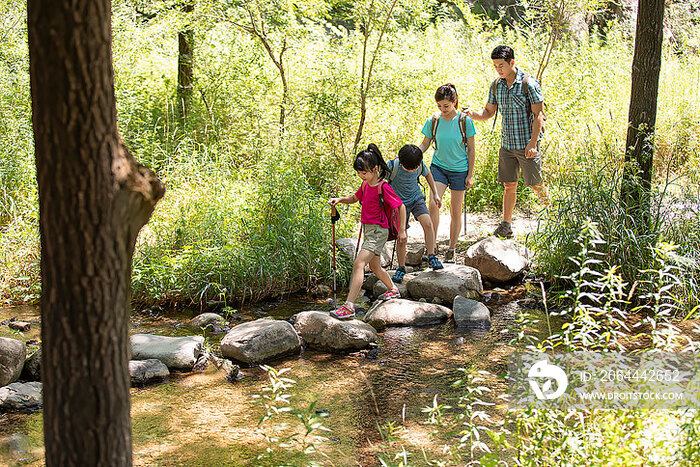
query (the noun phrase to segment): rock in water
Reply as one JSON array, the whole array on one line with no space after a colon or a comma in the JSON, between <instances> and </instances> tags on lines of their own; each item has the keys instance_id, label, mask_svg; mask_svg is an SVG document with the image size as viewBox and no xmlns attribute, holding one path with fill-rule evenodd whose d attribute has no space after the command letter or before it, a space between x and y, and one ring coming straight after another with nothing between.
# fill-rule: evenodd
<instances>
[{"instance_id":1,"label":"rock in water","mask_svg":"<svg viewBox=\"0 0 700 467\"><path fill-rule=\"evenodd\" d=\"M327 312L313 311L307 311L298 314L294 327L308 345L309 348L334 351L358 350L366 347L371 343L377 341L376 330L368 324L356 319L342 321L330 316Z\"/></svg>"},{"instance_id":2,"label":"rock in water","mask_svg":"<svg viewBox=\"0 0 700 467\"><path fill-rule=\"evenodd\" d=\"M428 300L432 300L436 297L440 299L442 303L452 303L454 299L458 294L469 298L480 298L483 292L480 273L472 267L454 264L445 264L445 269L436 271L425 271L416 275L413 279L408 282L407 286L409 294L414 299L424 298Z\"/></svg>"},{"instance_id":3,"label":"rock in water","mask_svg":"<svg viewBox=\"0 0 700 467\"><path fill-rule=\"evenodd\" d=\"M170 369L186 371L191 371L202 351L203 336L170 337L145 334L136 334L131 336L131 359L136 360L158 359Z\"/></svg>"},{"instance_id":4,"label":"rock in water","mask_svg":"<svg viewBox=\"0 0 700 467\"><path fill-rule=\"evenodd\" d=\"M457 327L467 327L471 326L488 327L490 324L490 311L483 303L460 296L456 296L454 300L453 307L454 317Z\"/></svg>"},{"instance_id":5,"label":"rock in water","mask_svg":"<svg viewBox=\"0 0 700 467\"><path fill-rule=\"evenodd\" d=\"M42 383L38 382L21 383L16 382L4 387L0 388L0 408L9 411L30 411L40 408L42 403Z\"/></svg>"},{"instance_id":6,"label":"rock in water","mask_svg":"<svg viewBox=\"0 0 700 467\"><path fill-rule=\"evenodd\" d=\"M370 322L378 321L383 323L388 326L421 326L437 324L444 322L452 315L452 311L448 308L440 305L403 299L393 299L381 303L368 312L365 317L365 321Z\"/></svg>"},{"instance_id":7,"label":"rock in water","mask_svg":"<svg viewBox=\"0 0 700 467\"><path fill-rule=\"evenodd\" d=\"M143 385L152 381L159 381L167 377L170 373L166 365L159 360L155 359L148 359L146 360L131 360L129 363L129 371L132 385Z\"/></svg>"},{"instance_id":8,"label":"rock in water","mask_svg":"<svg viewBox=\"0 0 700 467\"><path fill-rule=\"evenodd\" d=\"M38 349L37 351L33 353L30 357L26 359L21 375L21 379L25 381L41 381L41 358L42 350Z\"/></svg>"},{"instance_id":9,"label":"rock in water","mask_svg":"<svg viewBox=\"0 0 700 467\"><path fill-rule=\"evenodd\" d=\"M282 320L259 319L255 321L241 324L232 328L221 341L221 351L223 356L248 364L260 363L287 355L299 352L301 348L301 340L294 328L289 322Z\"/></svg>"},{"instance_id":10,"label":"rock in water","mask_svg":"<svg viewBox=\"0 0 700 467\"><path fill-rule=\"evenodd\" d=\"M188 324L189 327L196 330L203 329L209 332L223 332L223 329L226 325L226 320L220 315L216 313L203 313L191 319Z\"/></svg>"},{"instance_id":11,"label":"rock in water","mask_svg":"<svg viewBox=\"0 0 700 467\"><path fill-rule=\"evenodd\" d=\"M0 337L0 388L18 380L23 368L26 356L26 346L24 342L15 339Z\"/></svg>"},{"instance_id":12,"label":"rock in water","mask_svg":"<svg viewBox=\"0 0 700 467\"><path fill-rule=\"evenodd\" d=\"M494 236L490 236L485 239L471 246L467 251L465 259L465 265L473 267L479 270L483 279L498 282L505 282L514 278L523 272L529 265L528 259L523 256L512 240L503 240Z\"/></svg>"}]
</instances>

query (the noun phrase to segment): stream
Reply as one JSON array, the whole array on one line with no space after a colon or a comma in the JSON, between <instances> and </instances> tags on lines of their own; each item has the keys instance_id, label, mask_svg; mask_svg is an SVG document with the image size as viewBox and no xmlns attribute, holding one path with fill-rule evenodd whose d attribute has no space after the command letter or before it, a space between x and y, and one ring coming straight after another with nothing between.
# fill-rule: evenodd
<instances>
[{"instance_id":1,"label":"stream","mask_svg":"<svg viewBox=\"0 0 700 467\"><path fill-rule=\"evenodd\" d=\"M328 439L318 446L327 457L319 455L318 461L330 465L379 465L375 452L387 440L378 427L401 426L401 443L413 452L438 452L445 442L454 442L454 435L439 432L437 437L421 409L431 405L437 395L439 404L453 402L460 394L452 384L463 376L462 368L474 367L497 376L506 372L505 357L512 334L508 328L519 308L514 300L528 296L524 286L518 286L509 291L492 292L494 299L487 303L493 314L490 329L455 328L453 321L430 327L390 327L380 332L379 348L342 355L307 350L298 355L269 363L275 369L290 368L283 376L296 381L286 392L295 408L309 408L314 401L313 411L327 415L322 422L330 431L319 433ZM242 368L237 382L228 382L212 364L205 372L175 373L162 383L131 388L134 465L281 465L289 454L276 453L266 460L256 459L267 447L264 435L275 435L274 427L283 420L297 427L296 420L288 418L257 425L264 412L253 396L264 392L269 377L261 367ZM0 413L0 464L18 463L18 455L10 445L18 436L28 452L19 465L43 465L42 415L41 411L32 414ZM192 335L192 331L182 324L199 312L146 310L132 313L130 333L147 333L171 336ZM231 325L268 316L284 320L304 310L330 310L330 304L305 297L298 297L246 308L232 316ZM40 337L40 310L35 307L0 308L0 321L12 318L33 322L31 330L23 334L14 333L5 326L0 327L0 336L28 341L28 353L37 348ZM216 355L223 334L206 333L205 345ZM495 377L484 384L498 394L505 390L504 382ZM424 465L418 458L412 465Z\"/></svg>"}]
</instances>

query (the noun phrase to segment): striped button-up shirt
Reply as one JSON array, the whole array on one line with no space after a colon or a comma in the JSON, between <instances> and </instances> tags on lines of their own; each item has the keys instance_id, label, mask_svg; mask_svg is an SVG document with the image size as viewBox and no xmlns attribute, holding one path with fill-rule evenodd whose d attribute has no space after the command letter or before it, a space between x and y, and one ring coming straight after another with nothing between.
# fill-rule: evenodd
<instances>
[{"instance_id":1,"label":"striped button-up shirt","mask_svg":"<svg viewBox=\"0 0 700 467\"><path fill-rule=\"evenodd\" d=\"M502 115L502 147L511 150L521 150L526 148L532 136L532 125L534 118L533 114L528 112L528 106L544 100L540 85L532 75L528 79L529 97L523 91L523 84L524 72L516 68L516 78L509 88L505 78L499 78L496 87L496 95L494 95L492 86L489 87L488 103L497 105Z\"/></svg>"}]
</instances>

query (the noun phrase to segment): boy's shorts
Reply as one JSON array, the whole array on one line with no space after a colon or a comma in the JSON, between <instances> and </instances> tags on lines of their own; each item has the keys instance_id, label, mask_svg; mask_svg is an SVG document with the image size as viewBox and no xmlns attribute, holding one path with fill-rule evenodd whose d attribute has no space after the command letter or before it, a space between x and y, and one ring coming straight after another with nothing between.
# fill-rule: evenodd
<instances>
[{"instance_id":1,"label":"boy's shorts","mask_svg":"<svg viewBox=\"0 0 700 467\"><path fill-rule=\"evenodd\" d=\"M535 186L542 183L542 161L541 154L539 150L534 158L525 158L525 149L519 150L511 150L501 147L499 152L498 181L502 183L508 183L517 182L521 169L524 182L529 186Z\"/></svg>"},{"instance_id":2,"label":"boy's shorts","mask_svg":"<svg viewBox=\"0 0 700 467\"><path fill-rule=\"evenodd\" d=\"M417 221L422 214L429 214L429 211L426 205L425 198L426 197L422 196L413 202L408 204L404 203L406 211L406 229L409 225L410 215L411 213Z\"/></svg>"},{"instance_id":3,"label":"boy's shorts","mask_svg":"<svg viewBox=\"0 0 700 467\"><path fill-rule=\"evenodd\" d=\"M384 246L387 241L389 232L387 228L384 228L377 224L362 224L364 233L364 239L361 248L373 252L376 256L381 256Z\"/></svg>"},{"instance_id":4,"label":"boy's shorts","mask_svg":"<svg viewBox=\"0 0 700 467\"><path fill-rule=\"evenodd\" d=\"M455 172L443 169L434 164L431 164L430 171L435 181L448 186L453 191L466 191L466 178L469 172Z\"/></svg>"}]
</instances>

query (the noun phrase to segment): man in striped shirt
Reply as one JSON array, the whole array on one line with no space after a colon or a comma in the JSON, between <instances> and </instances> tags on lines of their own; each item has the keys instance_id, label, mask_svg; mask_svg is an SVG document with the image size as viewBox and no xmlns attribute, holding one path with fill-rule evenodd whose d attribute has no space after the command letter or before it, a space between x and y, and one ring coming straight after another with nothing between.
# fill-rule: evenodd
<instances>
[{"instance_id":1,"label":"man in striped shirt","mask_svg":"<svg viewBox=\"0 0 700 467\"><path fill-rule=\"evenodd\" d=\"M549 203L547 191L542 179L542 161L539 146L545 119L543 111L543 97L540 85L537 81L515 66L514 50L507 46L498 46L492 52L491 56L496 71L499 77L489 89L488 101L481 111L467 111L467 115L474 120L479 121L487 120L495 115L500 108L502 116L502 126L501 147L499 154L498 181L504 183L503 206L503 219L493 235L505 238L512 237L511 221L516 199L518 180L521 171L525 183L535 190L540 200L545 205Z\"/></svg>"}]
</instances>

